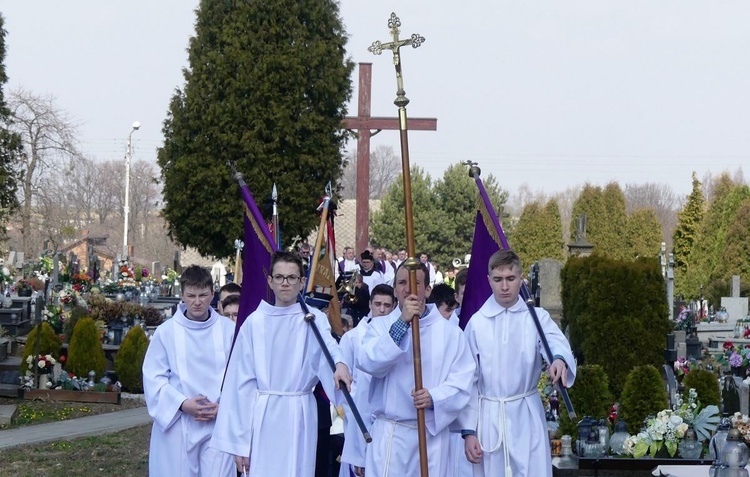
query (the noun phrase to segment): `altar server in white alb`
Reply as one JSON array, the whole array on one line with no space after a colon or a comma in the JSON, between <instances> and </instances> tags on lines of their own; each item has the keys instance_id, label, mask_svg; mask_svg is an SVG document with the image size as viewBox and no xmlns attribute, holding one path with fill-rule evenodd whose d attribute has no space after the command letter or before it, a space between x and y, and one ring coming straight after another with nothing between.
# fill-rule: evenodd
<instances>
[{"instance_id":1,"label":"altar server in white alb","mask_svg":"<svg viewBox=\"0 0 750 477\"><path fill-rule=\"evenodd\" d=\"M358 358L358 367L372 376L370 387L370 406L375 419L371 432L374 441L368 445L366 460L366 475L381 477L416 477L420 475L418 451L417 409L425 409L429 473L431 477L449 476L449 449L450 433L448 428L468 403L475 367L467 342L461 330L443 317L434 305L425 305L425 299L429 291L429 272L424 264L419 264L416 274L418 295L411 295L409 289L409 274L405 264L398 268L395 279L395 292L401 313L393 313L390 320L379 319L371 322ZM413 345L409 328L413 319L418 319L422 354L423 389L414 392Z\"/></svg>"},{"instance_id":2,"label":"altar server in white alb","mask_svg":"<svg viewBox=\"0 0 750 477\"><path fill-rule=\"evenodd\" d=\"M342 379L350 387L351 379L348 368L343 363L338 345L331 335L331 328L325 315L311 306L310 310L315 316L315 322L336 364L335 375L331 370L297 300L298 295L305 285L302 262L298 255L287 252L276 252L273 257L268 283L275 295L275 306L262 300L256 311L247 318L240 330L228 365L217 422L211 444L213 448L234 455L237 468L252 477L313 477L315 468L318 411L312 391L319 379L327 395L336 406L344 399L333 385Z\"/></svg>"},{"instance_id":3,"label":"altar server in white alb","mask_svg":"<svg viewBox=\"0 0 750 477\"><path fill-rule=\"evenodd\" d=\"M209 307L213 296L213 280L208 270L197 266L190 266L184 270L180 278L183 300L173 317L158 327L148 348L142 368L144 391L148 411L154 422L151 434L149 456L149 476L176 475L190 477L235 476L233 458L208 447L219 405L221 384L233 337L235 324ZM217 473L218 468L226 468L226 473Z\"/></svg>"},{"instance_id":4,"label":"altar server in white alb","mask_svg":"<svg viewBox=\"0 0 750 477\"><path fill-rule=\"evenodd\" d=\"M364 338L372 320L388 320L389 315L394 312L395 300L393 288L385 284L380 284L373 288L370 295L370 314L359 322L356 328L344 334L340 342L341 350L346 364L353 372L352 397L368 430L372 427L371 413L369 409L369 389L371 376L356 367L356 361ZM345 406L346 417L345 422L345 438L341 461L339 477L351 477L351 471L357 476L364 476L366 452L367 445L359 427L351 412L349 406ZM395 307L396 314L391 320L400 315L400 311Z\"/></svg>"},{"instance_id":5,"label":"altar server in white alb","mask_svg":"<svg viewBox=\"0 0 750 477\"><path fill-rule=\"evenodd\" d=\"M488 276L493 294L470 320L465 330L472 354L477 362L477 373L470 402L458 421L465 439L465 450L468 461L482 465L474 466L474 477L518 476L539 477L552 476L550 449L543 405L537 391L544 354L541 340L527 306L519 296L522 280L522 269L519 257L510 250L501 250L491 256L488 266ZM553 383L561 380L563 385L572 386L575 377L576 365L568 341L544 309L536 308L537 314L554 357L549 369Z\"/></svg>"}]
</instances>

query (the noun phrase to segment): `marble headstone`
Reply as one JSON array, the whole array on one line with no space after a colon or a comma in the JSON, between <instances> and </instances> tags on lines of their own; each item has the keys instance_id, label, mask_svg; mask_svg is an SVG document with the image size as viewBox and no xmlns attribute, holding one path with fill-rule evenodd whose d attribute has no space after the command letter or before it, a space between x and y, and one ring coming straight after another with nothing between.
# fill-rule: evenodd
<instances>
[{"instance_id":1,"label":"marble headstone","mask_svg":"<svg viewBox=\"0 0 750 477\"><path fill-rule=\"evenodd\" d=\"M562 317L561 282L560 277L562 267L562 263L558 260L546 258L539 261L539 282L541 289L541 294L540 303L541 307L548 311L553 319L558 320Z\"/></svg>"}]
</instances>

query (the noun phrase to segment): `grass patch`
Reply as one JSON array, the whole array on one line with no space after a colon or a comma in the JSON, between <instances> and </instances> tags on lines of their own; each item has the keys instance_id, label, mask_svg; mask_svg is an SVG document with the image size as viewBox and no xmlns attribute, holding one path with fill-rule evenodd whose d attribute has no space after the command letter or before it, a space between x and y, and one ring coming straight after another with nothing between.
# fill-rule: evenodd
<instances>
[{"instance_id":1,"label":"grass patch","mask_svg":"<svg viewBox=\"0 0 750 477\"><path fill-rule=\"evenodd\" d=\"M55 401L34 400L0 399L0 404L14 404L18 405L16 413L9 426L0 426L0 430L47 423L67 420L94 415L116 412L146 405L143 401L132 399L123 399L121 404L99 403L78 403Z\"/></svg>"},{"instance_id":2,"label":"grass patch","mask_svg":"<svg viewBox=\"0 0 750 477\"><path fill-rule=\"evenodd\" d=\"M109 475L141 477L148 474L148 453L151 428L151 424L114 433L68 441L59 441L43 444L23 446L5 449L0 452L0 474L4 477L57 477Z\"/></svg>"}]
</instances>

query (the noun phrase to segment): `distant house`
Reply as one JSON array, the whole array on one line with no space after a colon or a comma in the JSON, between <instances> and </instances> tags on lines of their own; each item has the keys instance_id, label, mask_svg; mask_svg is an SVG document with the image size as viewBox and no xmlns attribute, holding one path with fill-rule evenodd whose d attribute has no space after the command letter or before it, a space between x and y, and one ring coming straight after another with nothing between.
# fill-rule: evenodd
<instances>
[{"instance_id":1,"label":"distant house","mask_svg":"<svg viewBox=\"0 0 750 477\"><path fill-rule=\"evenodd\" d=\"M95 255L99 261L99 271L112 271L116 257L109 247L106 243L108 237L106 234L96 235L90 235L89 230L83 230L83 236L70 243L67 244L58 251L68 258L72 252L75 256L81 269L89 269L89 254Z\"/></svg>"}]
</instances>

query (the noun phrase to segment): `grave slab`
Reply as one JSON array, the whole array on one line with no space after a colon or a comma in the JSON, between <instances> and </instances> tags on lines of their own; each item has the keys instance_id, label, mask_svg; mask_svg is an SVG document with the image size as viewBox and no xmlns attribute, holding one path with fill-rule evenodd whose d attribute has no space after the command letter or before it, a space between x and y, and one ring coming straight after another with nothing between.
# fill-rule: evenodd
<instances>
[{"instance_id":1,"label":"grave slab","mask_svg":"<svg viewBox=\"0 0 750 477\"><path fill-rule=\"evenodd\" d=\"M728 321L733 327L737 320L744 319L748 316L748 297L721 297L721 306L727 310L728 314Z\"/></svg>"},{"instance_id":2,"label":"grave slab","mask_svg":"<svg viewBox=\"0 0 750 477\"><path fill-rule=\"evenodd\" d=\"M12 418L16 411L17 407L16 405L0 405L0 426L5 426L10 424Z\"/></svg>"}]
</instances>

